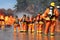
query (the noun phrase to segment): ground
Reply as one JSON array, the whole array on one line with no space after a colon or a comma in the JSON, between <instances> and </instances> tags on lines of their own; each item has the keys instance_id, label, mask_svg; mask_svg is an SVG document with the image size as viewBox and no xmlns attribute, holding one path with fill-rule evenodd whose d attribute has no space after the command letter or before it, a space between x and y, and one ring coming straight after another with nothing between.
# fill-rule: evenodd
<instances>
[{"instance_id":1,"label":"ground","mask_svg":"<svg viewBox=\"0 0 60 40\"><path fill-rule=\"evenodd\" d=\"M44 36L43 32L42 34L34 32L34 33L27 32L29 33L25 32L13 32L13 28L6 28L6 29L2 31L1 29L0 32L0 40L60 40L60 32L55 32L55 36L49 36L51 35L45 36Z\"/></svg>"}]
</instances>

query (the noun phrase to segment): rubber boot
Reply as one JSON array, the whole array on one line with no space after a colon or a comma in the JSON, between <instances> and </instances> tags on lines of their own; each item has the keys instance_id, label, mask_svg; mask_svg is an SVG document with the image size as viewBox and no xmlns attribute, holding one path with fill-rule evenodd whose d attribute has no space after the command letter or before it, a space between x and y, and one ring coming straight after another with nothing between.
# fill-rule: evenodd
<instances>
[{"instance_id":1,"label":"rubber boot","mask_svg":"<svg viewBox=\"0 0 60 40\"><path fill-rule=\"evenodd\" d=\"M55 36L50 36L50 40L55 40Z\"/></svg>"}]
</instances>

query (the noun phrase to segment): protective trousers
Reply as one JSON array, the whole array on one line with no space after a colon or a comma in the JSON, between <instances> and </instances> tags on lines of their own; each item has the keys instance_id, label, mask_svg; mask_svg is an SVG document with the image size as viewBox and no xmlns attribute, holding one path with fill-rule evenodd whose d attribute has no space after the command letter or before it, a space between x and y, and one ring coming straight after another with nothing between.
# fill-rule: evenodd
<instances>
[{"instance_id":1,"label":"protective trousers","mask_svg":"<svg viewBox=\"0 0 60 40\"><path fill-rule=\"evenodd\" d=\"M26 31L27 23L26 25L26 21L25 24L23 21L22 26L22 31Z\"/></svg>"},{"instance_id":2,"label":"protective trousers","mask_svg":"<svg viewBox=\"0 0 60 40\"><path fill-rule=\"evenodd\" d=\"M51 35L55 35L54 34L55 29L56 21L51 21L53 20L50 21L46 21L45 33L46 34L48 34L50 28L50 31Z\"/></svg>"},{"instance_id":3,"label":"protective trousers","mask_svg":"<svg viewBox=\"0 0 60 40\"><path fill-rule=\"evenodd\" d=\"M37 25L37 32L41 32L40 33L42 32L43 22L41 20Z\"/></svg>"},{"instance_id":4,"label":"protective trousers","mask_svg":"<svg viewBox=\"0 0 60 40\"><path fill-rule=\"evenodd\" d=\"M3 21L1 21L1 29L4 30L5 26L5 22Z\"/></svg>"},{"instance_id":5,"label":"protective trousers","mask_svg":"<svg viewBox=\"0 0 60 40\"><path fill-rule=\"evenodd\" d=\"M20 25L18 24L14 24L14 31L15 33L18 29L18 32L20 32Z\"/></svg>"},{"instance_id":6,"label":"protective trousers","mask_svg":"<svg viewBox=\"0 0 60 40\"><path fill-rule=\"evenodd\" d=\"M28 30L32 32L34 32L34 24L32 23L30 24L29 25L29 29Z\"/></svg>"}]
</instances>

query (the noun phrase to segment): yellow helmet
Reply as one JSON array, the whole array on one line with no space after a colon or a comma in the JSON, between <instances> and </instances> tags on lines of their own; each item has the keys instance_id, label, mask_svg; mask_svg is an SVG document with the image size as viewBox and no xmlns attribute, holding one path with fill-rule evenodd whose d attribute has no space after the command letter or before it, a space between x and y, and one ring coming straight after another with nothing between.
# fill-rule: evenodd
<instances>
[{"instance_id":1,"label":"yellow helmet","mask_svg":"<svg viewBox=\"0 0 60 40\"><path fill-rule=\"evenodd\" d=\"M51 4L51 6L55 6L55 2L51 2L50 6Z\"/></svg>"}]
</instances>

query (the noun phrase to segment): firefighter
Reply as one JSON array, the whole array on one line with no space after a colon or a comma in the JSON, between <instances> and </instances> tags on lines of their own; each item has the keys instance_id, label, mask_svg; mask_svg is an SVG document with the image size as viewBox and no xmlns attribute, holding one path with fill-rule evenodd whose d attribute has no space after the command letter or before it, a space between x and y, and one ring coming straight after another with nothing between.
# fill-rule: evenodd
<instances>
[{"instance_id":1,"label":"firefighter","mask_svg":"<svg viewBox=\"0 0 60 40\"><path fill-rule=\"evenodd\" d=\"M26 32L27 24L26 20L26 16L25 13L21 19L22 29L21 31Z\"/></svg>"},{"instance_id":2,"label":"firefighter","mask_svg":"<svg viewBox=\"0 0 60 40\"><path fill-rule=\"evenodd\" d=\"M38 14L37 15L35 20L37 21L35 21L37 30L38 33L39 31L39 25L40 17L40 13Z\"/></svg>"},{"instance_id":3,"label":"firefighter","mask_svg":"<svg viewBox=\"0 0 60 40\"><path fill-rule=\"evenodd\" d=\"M8 25L9 24L8 20L9 22L9 16L6 15L5 18L5 25Z\"/></svg>"},{"instance_id":4,"label":"firefighter","mask_svg":"<svg viewBox=\"0 0 60 40\"><path fill-rule=\"evenodd\" d=\"M0 22L1 24L0 25L2 30L4 30L5 26L4 27L5 24L4 15L0 15Z\"/></svg>"},{"instance_id":5,"label":"firefighter","mask_svg":"<svg viewBox=\"0 0 60 40\"><path fill-rule=\"evenodd\" d=\"M18 32L20 32L20 25L19 21L20 23L18 16L15 16L14 27L14 31L15 33L18 29ZM16 31L16 29L17 29L17 30Z\"/></svg>"},{"instance_id":6,"label":"firefighter","mask_svg":"<svg viewBox=\"0 0 60 40\"><path fill-rule=\"evenodd\" d=\"M40 30L38 32L42 33L43 29L44 21L42 15L43 14L40 14L40 18L38 30Z\"/></svg>"},{"instance_id":7,"label":"firefighter","mask_svg":"<svg viewBox=\"0 0 60 40\"><path fill-rule=\"evenodd\" d=\"M28 31L30 32L34 32L34 17L32 15L29 19L29 26Z\"/></svg>"},{"instance_id":8,"label":"firefighter","mask_svg":"<svg viewBox=\"0 0 60 40\"><path fill-rule=\"evenodd\" d=\"M37 32L42 33L43 21L42 14L39 13L36 18L36 22Z\"/></svg>"},{"instance_id":9,"label":"firefighter","mask_svg":"<svg viewBox=\"0 0 60 40\"><path fill-rule=\"evenodd\" d=\"M45 30L45 35L47 35L48 33L49 28L51 33L49 34L53 35L54 35L54 33L56 22L56 18L57 20L59 13L58 15L58 11L56 7L55 8L55 3L53 2L51 2L50 7L47 8L43 15L43 17L45 20L46 25ZM51 28L51 29L50 30L50 28Z\"/></svg>"},{"instance_id":10,"label":"firefighter","mask_svg":"<svg viewBox=\"0 0 60 40\"><path fill-rule=\"evenodd\" d=\"M60 32L60 6L57 6L57 7L59 11L59 15L58 19L56 23L58 24L56 24L57 26L56 31L59 32Z\"/></svg>"},{"instance_id":11,"label":"firefighter","mask_svg":"<svg viewBox=\"0 0 60 40\"><path fill-rule=\"evenodd\" d=\"M28 29L29 25L28 27L29 23L29 16L27 16L26 21L27 22L27 26L26 30L28 33Z\"/></svg>"},{"instance_id":12,"label":"firefighter","mask_svg":"<svg viewBox=\"0 0 60 40\"><path fill-rule=\"evenodd\" d=\"M8 21L9 24L7 25L12 26L14 22L14 18L11 14L9 17L9 23Z\"/></svg>"}]
</instances>

